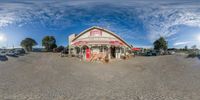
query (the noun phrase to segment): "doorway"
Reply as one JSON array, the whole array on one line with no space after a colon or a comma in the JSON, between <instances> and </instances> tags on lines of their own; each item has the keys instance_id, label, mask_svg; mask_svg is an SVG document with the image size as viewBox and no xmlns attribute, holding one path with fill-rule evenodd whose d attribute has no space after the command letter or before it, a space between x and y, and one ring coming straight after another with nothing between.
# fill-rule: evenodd
<instances>
[{"instance_id":1,"label":"doorway","mask_svg":"<svg viewBox=\"0 0 200 100\"><path fill-rule=\"evenodd\" d=\"M116 54L115 56L116 52L116 47L112 46L111 45L110 51L111 49L111 59L114 58L116 58Z\"/></svg>"}]
</instances>

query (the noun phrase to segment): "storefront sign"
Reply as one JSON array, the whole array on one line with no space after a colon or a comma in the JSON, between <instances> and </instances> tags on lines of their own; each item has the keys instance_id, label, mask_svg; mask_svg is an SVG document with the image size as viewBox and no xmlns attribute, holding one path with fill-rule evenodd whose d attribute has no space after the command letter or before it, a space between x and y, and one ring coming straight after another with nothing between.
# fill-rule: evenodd
<instances>
[{"instance_id":1,"label":"storefront sign","mask_svg":"<svg viewBox=\"0 0 200 100\"><path fill-rule=\"evenodd\" d=\"M90 31L90 36L102 36L102 31L97 29L94 29Z\"/></svg>"},{"instance_id":2,"label":"storefront sign","mask_svg":"<svg viewBox=\"0 0 200 100\"><path fill-rule=\"evenodd\" d=\"M125 44L119 41L107 41L99 40L93 41L89 40L91 41L77 41L73 43L72 44L72 45L77 46L82 46L80 45L84 46L82 45L95 44L105 44L119 46L119 45L123 45Z\"/></svg>"}]
</instances>

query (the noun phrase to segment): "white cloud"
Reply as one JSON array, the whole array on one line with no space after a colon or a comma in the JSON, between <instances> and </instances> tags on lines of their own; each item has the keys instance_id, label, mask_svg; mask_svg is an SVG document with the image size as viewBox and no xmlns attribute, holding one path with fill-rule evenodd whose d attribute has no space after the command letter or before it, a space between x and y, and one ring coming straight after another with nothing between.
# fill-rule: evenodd
<instances>
[{"instance_id":1,"label":"white cloud","mask_svg":"<svg viewBox=\"0 0 200 100\"><path fill-rule=\"evenodd\" d=\"M179 30L179 26L181 25L185 25L195 27L200 27L200 12L197 12L196 9L194 9L188 10L183 8L181 9L177 9L173 8L169 9L164 9L156 8L158 9L151 8L153 9L148 10L144 13L140 15L140 17L144 22L144 23L147 27L150 33L148 36L151 41L152 41L161 36L168 37L172 36L172 35L177 33Z\"/></svg>"},{"instance_id":2,"label":"white cloud","mask_svg":"<svg viewBox=\"0 0 200 100\"><path fill-rule=\"evenodd\" d=\"M190 41L184 41L180 42L175 42L173 45L175 46L186 45L192 42Z\"/></svg>"},{"instance_id":3,"label":"white cloud","mask_svg":"<svg viewBox=\"0 0 200 100\"><path fill-rule=\"evenodd\" d=\"M73 22L84 20L83 24L88 25L99 25L107 27L110 29L118 31L122 30L119 32L122 37L129 38L147 38L151 41L153 41L160 36L169 37L177 33L180 25L186 25L196 27L200 27L200 13L199 8L200 2L193 0L187 1L189 0L180 0L176 1L172 0L163 1L159 0L142 0L138 1L122 0L100 0L102 1L96 0L86 0L60 1L58 2L50 0L40 1L42 0L31 0L27 1L17 1L13 2L7 1L0 1L0 27L4 27L11 24L16 24L20 27L28 23L35 23L35 20L39 20L41 24L46 25L52 26L56 26L60 28L64 27L65 28L69 26L73 26ZM118 22L114 22L107 17L111 12L119 14L119 16L113 16L117 19L127 21L123 23L126 25L126 22L133 22L136 20L141 20L144 26L147 31L148 35L143 37L139 35L134 35L138 33L136 26L129 24L127 28L118 28ZM99 17L94 17L94 19L86 19L96 15L92 15L94 11L98 12L102 15ZM96 10L98 5L105 5L100 8ZM139 19L133 19L137 17ZM124 9L122 11L119 9Z\"/></svg>"},{"instance_id":4,"label":"white cloud","mask_svg":"<svg viewBox=\"0 0 200 100\"><path fill-rule=\"evenodd\" d=\"M133 47L138 48L153 48L153 46L151 45L133 45Z\"/></svg>"}]
</instances>

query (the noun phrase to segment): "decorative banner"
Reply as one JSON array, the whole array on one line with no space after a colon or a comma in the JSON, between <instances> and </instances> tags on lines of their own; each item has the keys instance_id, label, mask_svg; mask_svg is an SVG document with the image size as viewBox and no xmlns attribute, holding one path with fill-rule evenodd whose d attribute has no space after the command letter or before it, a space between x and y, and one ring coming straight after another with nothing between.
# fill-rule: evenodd
<instances>
[{"instance_id":1,"label":"decorative banner","mask_svg":"<svg viewBox=\"0 0 200 100\"><path fill-rule=\"evenodd\" d=\"M119 41L78 41L73 43L72 44L72 45L77 46L83 45L94 44L102 44L113 45L117 46L121 45L125 45L121 42Z\"/></svg>"}]
</instances>

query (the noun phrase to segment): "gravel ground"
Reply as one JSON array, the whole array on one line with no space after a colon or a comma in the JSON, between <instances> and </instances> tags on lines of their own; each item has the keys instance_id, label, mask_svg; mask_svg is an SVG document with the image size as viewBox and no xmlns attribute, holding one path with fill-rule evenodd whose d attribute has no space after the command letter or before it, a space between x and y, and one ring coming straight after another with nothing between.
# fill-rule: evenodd
<instances>
[{"instance_id":1,"label":"gravel ground","mask_svg":"<svg viewBox=\"0 0 200 100\"><path fill-rule=\"evenodd\" d=\"M62 58L57 55L59 54L47 53L33 53L17 58L9 58L9 60L5 62L0 62L0 100L200 100L200 60L196 58L185 58L185 56L180 55L176 55L153 57L138 57L123 61L124 60L120 60L114 61L108 64L95 63L91 63L80 61L75 58Z\"/></svg>"}]
</instances>

